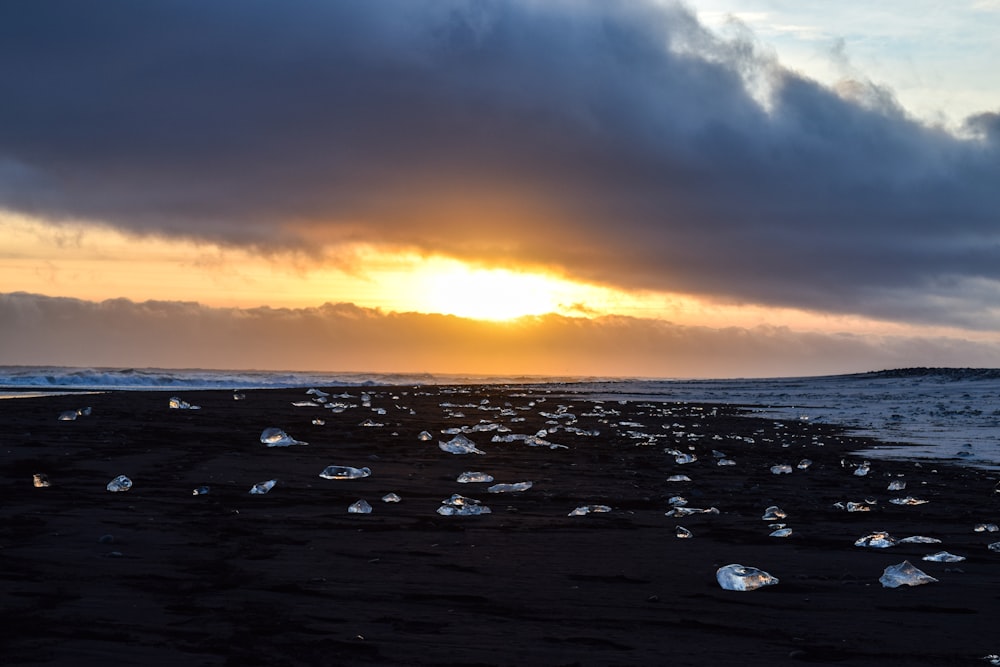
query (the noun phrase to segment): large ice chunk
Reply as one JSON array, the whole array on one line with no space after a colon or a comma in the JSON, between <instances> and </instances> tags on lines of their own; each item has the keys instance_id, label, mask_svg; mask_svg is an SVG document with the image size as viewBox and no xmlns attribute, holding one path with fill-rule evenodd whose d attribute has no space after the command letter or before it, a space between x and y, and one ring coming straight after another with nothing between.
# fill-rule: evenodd
<instances>
[{"instance_id":1,"label":"large ice chunk","mask_svg":"<svg viewBox=\"0 0 1000 667\"><path fill-rule=\"evenodd\" d=\"M903 585L912 586L938 582L938 580L928 575L914 566L909 561L905 560L898 564L886 567L882 575L879 579L883 586L889 588L896 588Z\"/></svg>"},{"instance_id":2,"label":"large ice chunk","mask_svg":"<svg viewBox=\"0 0 1000 667\"><path fill-rule=\"evenodd\" d=\"M367 467L358 468L350 466L329 465L318 476L327 479L336 479L340 480L347 479L355 479L367 477L371 475L371 470Z\"/></svg>"},{"instance_id":3,"label":"large ice chunk","mask_svg":"<svg viewBox=\"0 0 1000 667\"><path fill-rule=\"evenodd\" d=\"M718 569L716 575L718 583L724 590L739 591L749 591L779 583L779 579L764 571L756 568L737 564L729 564Z\"/></svg>"},{"instance_id":4,"label":"large ice chunk","mask_svg":"<svg viewBox=\"0 0 1000 667\"><path fill-rule=\"evenodd\" d=\"M294 445L306 445L309 443L296 440L290 436L281 429L276 427L270 427L263 430L260 437L260 442L270 447L282 447Z\"/></svg>"}]
</instances>

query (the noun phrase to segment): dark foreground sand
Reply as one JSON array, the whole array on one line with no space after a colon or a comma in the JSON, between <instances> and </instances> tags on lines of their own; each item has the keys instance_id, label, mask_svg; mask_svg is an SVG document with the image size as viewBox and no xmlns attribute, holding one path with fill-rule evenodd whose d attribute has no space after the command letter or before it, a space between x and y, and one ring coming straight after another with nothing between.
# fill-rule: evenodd
<instances>
[{"instance_id":1,"label":"dark foreground sand","mask_svg":"<svg viewBox=\"0 0 1000 667\"><path fill-rule=\"evenodd\" d=\"M0 660L3 664L126 665L765 665L806 662L852 665L981 665L986 654L1000 653L1000 554L987 550L1000 533L973 532L977 523L1000 522L996 475L951 466L873 461L868 477L853 476L851 450L868 445L828 427L740 417L732 410L690 405L605 403L600 417L591 402L540 388L371 388L373 407L387 410L384 416L359 406L340 413L290 403L310 398L301 390L251 391L239 402L228 392L181 392L199 411L168 410L165 393L114 393L0 401L0 572L2 604ZM445 440L440 429L493 421L522 434L538 431L561 404L579 418L573 427L601 430L597 438L556 431L548 437L568 450L490 443L491 433L470 434L486 455L451 455L416 437L424 429ZM779 585L750 592L723 591L715 581L716 568L729 563L757 566L780 578ZM941 582L912 588L886 589L877 582L884 568L907 559ZM854 547L855 539L876 530L940 538L943 544L905 544L881 551ZM533 489L517 494L488 494L484 484L457 484L456 475L467 470L487 471L499 482L534 481ZM446 517L435 511L454 492L480 499L494 510L489 516ZM788 539L771 538L762 514L769 505L780 505L795 533ZM329 464L371 467L370 478L334 482L317 476ZM261 430L278 426L310 445L269 449L259 442ZM684 495L692 508L718 507L720 515L664 516L674 495ZM867 498L879 501L871 513L847 513L832 505ZM774 476L769 467L806 458L815 462L808 470ZM921 556L944 549L969 558L958 564L923 562ZM664 448L693 448L700 460L679 466ZM613 507L610 513L567 517L576 506L601 503ZM114 494L104 488L119 473L133 478L132 491ZM56 421L59 412L91 405L93 414L73 421ZM251 485L274 477L279 482L267 496L248 495ZM893 506L888 499L908 494L931 501L921 506ZM370 515L348 514L348 505L364 497L375 509ZM493 409L509 404L521 421L478 407L485 397ZM728 454L738 465L715 466L713 448ZM909 483L904 493L885 490L897 474ZM32 474L45 472L52 486L34 489ZM679 524L694 532L692 540L674 537ZM388 491L403 497L398 505L380 502ZM667 483L669 475L690 475L691 483ZM212 487L207 496L191 495L203 483ZM660 435L653 446L639 433ZM370 417L383 427L359 426Z\"/></svg>"}]
</instances>

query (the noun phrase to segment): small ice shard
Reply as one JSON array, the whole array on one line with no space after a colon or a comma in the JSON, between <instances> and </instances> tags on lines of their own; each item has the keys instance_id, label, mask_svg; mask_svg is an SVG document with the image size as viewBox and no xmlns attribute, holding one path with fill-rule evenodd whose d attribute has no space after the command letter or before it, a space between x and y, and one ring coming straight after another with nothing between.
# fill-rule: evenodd
<instances>
[{"instance_id":1,"label":"small ice shard","mask_svg":"<svg viewBox=\"0 0 1000 667\"><path fill-rule=\"evenodd\" d=\"M132 487L133 483L126 475L119 475L108 483L106 488L110 492L123 492L127 491Z\"/></svg>"},{"instance_id":2,"label":"small ice shard","mask_svg":"<svg viewBox=\"0 0 1000 667\"><path fill-rule=\"evenodd\" d=\"M483 455L486 453L477 448L472 441L462 434L458 434L447 442L439 441L438 445L442 451L454 454L468 454L473 453Z\"/></svg>"},{"instance_id":3,"label":"small ice shard","mask_svg":"<svg viewBox=\"0 0 1000 667\"><path fill-rule=\"evenodd\" d=\"M92 413L92 408L90 407L85 407L77 410L78 415L81 416L90 416Z\"/></svg>"},{"instance_id":4,"label":"small ice shard","mask_svg":"<svg viewBox=\"0 0 1000 667\"><path fill-rule=\"evenodd\" d=\"M401 497L397 494L392 491L381 498L382 502L389 503L397 503L401 501Z\"/></svg>"},{"instance_id":5,"label":"small ice shard","mask_svg":"<svg viewBox=\"0 0 1000 667\"><path fill-rule=\"evenodd\" d=\"M793 472L792 466L785 464L781 464L779 465L775 465L770 468L770 472L775 475L782 474L789 474Z\"/></svg>"},{"instance_id":6,"label":"small ice shard","mask_svg":"<svg viewBox=\"0 0 1000 667\"><path fill-rule=\"evenodd\" d=\"M305 392L308 395L313 395L322 400L329 398L330 394L321 390L315 388L311 388Z\"/></svg>"},{"instance_id":7,"label":"small ice shard","mask_svg":"<svg viewBox=\"0 0 1000 667\"><path fill-rule=\"evenodd\" d=\"M196 488L192 492L193 496L205 495L209 494L210 490L210 486L201 486Z\"/></svg>"},{"instance_id":8,"label":"small ice shard","mask_svg":"<svg viewBox=\"0 0 1000 667\"><path fill-rule=\"evenodd\" d=\"M687 505L688 503L687 499L682 496L674 496L668 499L667 503L673 507L682 507Z\"/></svg>"},{"instance_id":9,"label":"small ice shard","mask_svg":"<svg viewBox=\"0 0 1000 667\"><path fill-rule=\"evenodd\" d=\"M855 542L855 546L873 548L888 548L896 545L898 541L885 531L879 531L860 538Z\"/></svg>"},{"instance_id":10,"label":"small ice shard","mask_svg":"<svg viewBox=\"0 0 1000 667\"><path fill-rule=\"evenodd\" d=\"M459 494L454 494L448 499L444 500L436 513L446 516L466 516L486 514L491 513L491 509L487 506L481 504L479 500L463 496Z\"/></svg>"},{"instance_id":11,"label":"small ice shard","mask_svg":"<svg viewBox=\"0 0 1000 667\"><path fill-rule=\"evenodd\" d=\"M277 480L272 479L253 485L250 490L249 493L253 495L262 495L268 493L276 484Z\"/></svg>"},{"instance_id":12,"label":"small ice shard","mask_svg":"<svg viewBox=\"0 0 1000 667\"><path fill-rule=\"evenodd\" d=\"M846 510L848 512L869 512L873 509L870 505L858 502L848 501L847 503L839 502L834 504L834 508Z\"/></svg>"},{"instance_id":13,"label":"small ice shard","mask_svg":"<svg viewBox=\"0 0 1000 667\"><path fill-rule=\"evenodd\" d=\"M526 491L532 487L533 482L529 481L522 481L524 482L510 483L501 483L495 484L487 488L487 492L492 493L502 493Z\"/></svg>"},{"instance_id":14,"label":"small ice shard","mask_svg":"<svg viewBox=\"0 0 1000 667\"><path fill-rule=\"evenodd\" d=\"M348 513L367 514L372 513L372 506L368 502L363 499L360 499L348 507Z\"/></svg>"},{"instance_id":15,"label":"small ice shard","mask_svg":"<svg viewBox=\"0 0 1000 667\"><path fill-rule=\"evenodd\" d=\"M775 521L781 519L787 518L787 513L776 506L772 505L767 508L761 518L762 520L769 521Z\"/></svg>"},{"instance_id":16,"label":"small ice shard","mask_svg":"<svg viewBox=\"0 0 1000 667\"><path fill-rule=\"evenodd\" d=\"M800 470L806 470L811 466L813 462L808 458L804 458L798 463L796 467Z\"/></svg>"},{"instance_id":17,"label":"small ice shard","mask_svg":"<svg viewBox=\"0 0 1000 667\"><path fill-rule=\"evenodd\" d=\"M721 467L730 466L734 466L737 464L734 460L726 458L717 460L717 466Z\"/></svg>"},{"instance_id":18,"label":"small ice shard","mask_svg":"<svg viewBox=\"0 0 1000 667\"><path fill-rule=\"evenodd\" d=\"M75 409L70 411L65 411L60 413L58 417L58 421L69 421L76 420L78 416L78 413Z\"/></svg>"},{"instance_id":19,"label":"small ice shard","mask_svg":"<svg viewBox=\"0 0 1000 667\"><path fill-rule=\"evenodd\" d=\"M193 405L177 397L171 397L168 402L169 407L170 409L191 410L200 410L200 406Z\"/></svg>"},{"instance_id":20,"label":"small ice shard","mask_svg":"<svg viewBox=\"0 0 1000 667\"><path fill-rule=\"evenodd\" d=\"M371 470L367 467L358 468L349 466L329 465L318 476L327 479L334 479L338 480L363 478L371 475Z\"/></svg>"},{"instance_id":21,"label":"small ice shard","mask_svg":"<svg viewBox=\"0 0 1000 667\"><path fill-rule=\"evenodd\" d=\"M675 455L675 462L680 465L689 464L697 461L697 456L693 454L685 453L679 453Z\"/></svg>"},{"instance_id":22,"label":"small ice shard","mask_svg":"<svg viewBox=\"0 0 1000 667\"><path fill-rule=\"evenodd\" d=\"M296 440L279 428L275 427L270 427L263 430L260 437L261 444L265 444L269 447L282 447L296 445L307 445L308 443Z\"/></svg>"},{"instance_id":23,"label":"small ice shard","mask_svg":"<svg viewBox=\"0 0 1000 667\"><path fill-rule=\"evenodd\" d=\"M477 471L468 471L460 474L456 480L459 483L471 483L490 482L494 481L494 477L486 473Z\"/></svg>"},{"instance_id":24,"label":"small ice shard","mask_svg":"<svg viewBox=\"0 0 1000 667\"><path fill-rule=\"evenodd\" d=\"M677 526L675 529L675 535L677 538L686 539L693 537L693 533L688 529L682 526Z\"/></svg>"},{"instance_id":25,"label":"small ice shard","mask_svg":"<svg viewBox=\"0 0 1000 667\"><path fill-rule=\"evenodd\" d=\"M903 505L912 506L924 504L928 503L930 501L915 498L911 496L906 496L908 497L890 499L890 503L898 505Z\"/></svg>"},{"instance_id":26,"label":"small ice shard","mask_svg":"<svg viewBox=\"0 0 1000 667\"><path fill-rule=\"evenodd\" d=\"M1000 542L996 542L989 544L987 548L991 551L1000 553Z\"/></svg>"},{"instance_id":27,"label":"small ice shard","mask_svg":"<svg viewBox=\"0 0 1000 667\"><path fill-rule=\"evenodd\" d=\"M870 462L866 461L856 467L853 473L856 476L866 476L870 471Z\"/></svg>"},{"instance_id":28,"label":"small ice shard","mask_svg":"<svg viewBox=\"0 0 1000 667\"><path fill-rule=\"evenodd\" d=\"M974 528L974 532L998 532L1000 529L997 524L991 523L979 523Z\"/></svg>"},{"instance_id":29,"label":"small ice shard","mask_svg":"<svg viewBox=\"0 0 1000 667\"><path fill-rule=\"evenodd\" d=\"M918 544L932 544L941 543L941 539L923 536L911 536L899 540L899 543Z\"/></svg>"},{"instance_id":30,"label":"small ice shard","mask_svg":"<svg viewBox=\"0 0 1000 667\"><path fill-rule=\"evenodd\" d=\"M665 513L665 516L674 517L684 517L696 514L718 514L720 513L718 509L714 507L710 507L706 509L700 508L679 507L676 507Z\"/></svg>"},{"instance_id":31,"label":"small ice shard","mask_svg":"<svg viewBox=\"0 0 1000 667\"><path fill-rule=\"evenodd\" d=\"M233 395L233 399L237 401L244 400L245 400L246 397L244 393L238 391L234 391Z\"/></svg>"},{"instance_id":32,"label":"small ice shard","mask_svg":"<svg viewBox=\"0 0 1000 667\"><path fill-rule=\"evenodd\" d=\"M314 425L320 426L324 426L326 422L322 419L313 419L311 423Z\"/></svg>"},{"instance_id":33,"label":"small ice shard","mask_svg":"<svg viewBox=\"0 0 1000 667\"><path fill-rule=\"evenodd\" d=\"M990 654L983 657L983 660L988 661L992 665L1000 666L1000 655L994 654Z\"/></svg>"},{"instance_id":34,"label":"small ice shard","mask_svg":"<svg viewBox=\"0 0 1000 667\"><path fill-rule=\"evenodd\" d=\"M318 407L318 405L315 401L307 400L302 401L298 401L292 402L292 407Z\"/></svg>"},{"instance_id":35,"label":"small ice shard","mask_svg":"<svg viewBox=\"0 0 1000 667\"><path fill-rule=\"evenodd\" d=\"M571 511L568 516L580 516L592 513L605 513L613 511L610 506L597 504L595 505L588 505L580 506Z\"/></svg>"},{"instance_id":36,"label":"small ice shard","mask_svg":"<svg viewBox=\"0 0 1000 667\"><path fill-rule=\"evenodd\" d=\"M426 430L421 432L418 436L418 440L423 441L428 441L433 440L434 436Z\"/></svg>"},{"instance_id":37,"label":"small ice shard","mask_svg":"<svg viewBox=\"0 0 1000 667\"><path fill-rule=\"evenodd\" d=\"M893 480L888 484L887 490L892 491L900 491L906 489L906 482L902 480Z\"/></svg>"},{"instance_id":38,"label":"small ice shard","mask_svg":"<svg viewBox=\"0 0 1000 667\"><path fill-rule=\"evenodd\" d=\"M769 534L769 537L782 538L789 537L793 532L791 528L784 527L786 528L780 528L775 530Z\"/></svg>"},{"instance_id":39,"label":"small ice shard","mask_svg":"<svg viewBox=\"0 0 1000 667\"><path fill-rule=\"evenodd\" d=\"M959 562L967 559L963 556L956 555L946 551L941 551L936 553L923 556L922 560L936 562L948 562L946 563Z\"/></svg>"},{"instance_id":40,"label":"small ice shard","mask_svg":"<svg viewBox=\"0 0 1000 667\"><path fill-rule=\"evenodd\" d=\"M385 425L368 418L359 424L359 426L366 427L382 427Z\"/></svg>"},{"instance_id":41,"label":"small ice shard","mask_svg":"<svg viewBox=\"0 0 1000 667\"><path fill-rule=\"evenodd\" d=\"M729 564L718 569L716 575L718 583L724 590L739 591L749 591L779 583L778 579L765 571L752 567L735 564Z\"/></svg>"},{"instance_id":42,"label":"small ice shard","mask_svg":"<svg viewBox=\"0 0 1000 667\"><path fill-rule=\"evenodd\" d=\"M886 567L882 575L879 579L883 586L889 588L896 588L903 585L912 586L938 582L938 580L928 575L914 566L909 561L905 560L898 564Z\"/></svg>"},{"instance_id":43,"label":"small ice shard","mask_svg":"<svg viewBox=\"0 0 1000 667\"><path fill-rule=\"evenodd\" d=\"M680 474L678 475L673 475L667 478L666 482L692 482L691 478L686 475Z\"/></svg>"},{"instance_id":44,"label":"small ice shard","mask_svg":"<svg viewBox=\"0 0 1000 667\"><path fill-rule=\"evenodd\" d=\"M33 486L36 488L44 488L52 486L46 474L41 473L33 474Z\"/></svg>"}]
</instances>

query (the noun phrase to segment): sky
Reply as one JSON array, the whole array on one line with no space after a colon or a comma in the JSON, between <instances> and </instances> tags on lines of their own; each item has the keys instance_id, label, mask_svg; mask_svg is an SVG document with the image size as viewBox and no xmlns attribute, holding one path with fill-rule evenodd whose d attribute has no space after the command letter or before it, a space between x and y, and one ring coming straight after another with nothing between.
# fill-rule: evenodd
<instances>
[{"instance_id":1,"label":"sky","mask_svg":"<svg viewBox=\"0 0 1000 667\"><path fill-rule=\"evenodd\" d=\"M777 0L548 0L328 0L110 1L34 0L0 7L0 364L656 377L759 377L854 372L904 366L1000 366L1000 60L998 0L805 3Z\"/></svg>"}]
</instances>

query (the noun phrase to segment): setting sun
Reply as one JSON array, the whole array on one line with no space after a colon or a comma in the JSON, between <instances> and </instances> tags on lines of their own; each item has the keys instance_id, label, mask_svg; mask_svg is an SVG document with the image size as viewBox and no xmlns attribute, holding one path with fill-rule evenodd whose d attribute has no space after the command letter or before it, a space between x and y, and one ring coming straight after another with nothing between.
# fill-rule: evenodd
<instances>
[{"instance_id":1,"label":"setting sun","mask_svg":"<svg viewBox=\"0 0 1000 667\"><path fill-rule=\"evenodd\" d=\"M558 310L562 295L567 289L560 281L539 275L520 273L502 269L482 269L470 268L458 262L441 261L437 263L441 267L429 268L419 274L414 301L421 311L439 313L486 320L507 320L529 315L538 315Z\"/></svg>"}]
</instances>

